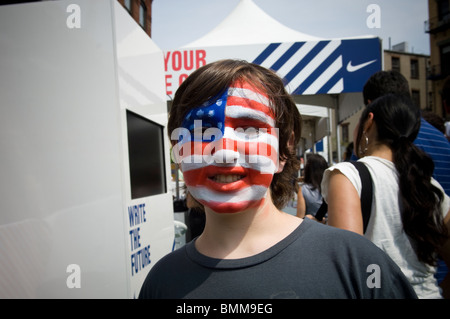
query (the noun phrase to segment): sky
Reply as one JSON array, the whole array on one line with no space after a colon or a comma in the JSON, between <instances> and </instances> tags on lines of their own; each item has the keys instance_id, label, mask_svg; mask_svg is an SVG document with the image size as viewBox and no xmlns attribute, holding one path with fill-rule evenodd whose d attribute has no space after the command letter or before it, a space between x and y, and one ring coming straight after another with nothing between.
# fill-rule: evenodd
<instances>
[{"instance_id":1,"label":"sky","mask_svg":"<svg viewBox=\"0 0 450 319\"><path fill-rule=\"evenodd\" d=\"M422 0L258 0L253 0L261 9L286 26L297 31L326 39L367 35L374 35L380 37L383 41L383 49L389 49L389 37L392 46L401 42L408 42L409 52L424 54L430 54L429 41L429 35L424 32L424 23L428 18L428 0ZM241 0L153 0L152 11L152 39L163 50L176 49L197 39L208 33L230 14ZM368 21L377 21L372 19L374 12L370 4L378 5L380 21L377 25L368 25Z\"/></svg>"}]
</instances>

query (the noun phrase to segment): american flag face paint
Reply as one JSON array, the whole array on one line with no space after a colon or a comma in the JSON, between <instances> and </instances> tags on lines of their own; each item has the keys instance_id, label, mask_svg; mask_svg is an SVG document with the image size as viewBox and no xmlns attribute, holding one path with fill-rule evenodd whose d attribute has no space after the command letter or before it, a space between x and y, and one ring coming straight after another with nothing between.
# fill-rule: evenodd
<instances>
[{"instance_id":1,"label":"american flag face paint","mask_svg":"<svg viewBox=\"0 0 450 319\"><path fill-rule=\"evenodd\" d=\"M274 112L266 95L262 93L246 82L239 82L230 86L223 94L199 107L192 109L186 114L181 127L173 132L171 138L178 141L173 150L174 159L180 164L188 190L194 198L217 213L234 213L263 204L274 174L278 169L278 131L275 127Z\"/></svg>"}]
</instances>

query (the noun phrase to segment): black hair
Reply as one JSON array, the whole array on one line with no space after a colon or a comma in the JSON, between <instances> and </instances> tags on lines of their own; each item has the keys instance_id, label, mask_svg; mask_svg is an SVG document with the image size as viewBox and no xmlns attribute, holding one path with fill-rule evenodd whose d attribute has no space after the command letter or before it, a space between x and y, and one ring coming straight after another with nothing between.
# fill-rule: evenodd
<instances>
[{"instance_id":1,"label":"black hair","mask_svg":"<svg viewBox=\"0 0 450 319\"><path fill-rule=\"evenodd\" d=\"M355 148L361 141L362 133L365 121L368 119L369 113L373 113L373 118L377 128L378 142L389 146L393 153L393 160L398 173L401 216L404 231L412 241L414 249L420 261L431 265L435 265L438 250L448 236L441 212L440 207L443 197L442 191L431 183L434 166L432 159L424 152L417 147L413 143L419 132L421 120L419 107L415 106L411 99L404 95L389 94L376 99L366 107L361 116Z\"/></svg>"},{"instance_id":2,"label":"black hair","mask_svg":"<svg viewBox=\"0 0 450 319\"><path fill-rule=\"evenodd\" d=\"M379 97L387 94L391 94L404 95L409 96L410 92L409 85L406 79L402 74L398 72L393 70L387 71L381 71L377 72L371 76L364 86L363 90L363 94L364 104L367 105L372 101Z\"/></svg>"},{"instance_id":3,"label":"black hair","mask_svg":"<svg viewBox=\"0 0 450 319\"><path fill-rule=\"evenodd\" d=\"M323 177L324 171L328 168L328 164L324 158L321 155L312 153L307 155L305 169L304 182L313 186L313 189L318 189L321 193L321 182Z\"/></svg>"}]
</instances>

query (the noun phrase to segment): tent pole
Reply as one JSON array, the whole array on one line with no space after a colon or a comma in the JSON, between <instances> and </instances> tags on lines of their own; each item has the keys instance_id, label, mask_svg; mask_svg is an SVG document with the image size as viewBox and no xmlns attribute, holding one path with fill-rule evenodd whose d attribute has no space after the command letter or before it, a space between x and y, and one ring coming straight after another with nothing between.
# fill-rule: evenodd
<instances>
[{"instance_id":1,"label":"tent pole","mask_svg":"<svg viewBox=\"0 0 450 319\"><path fill-rule=\"evenodd\" d=\"M328 122L327 120L328 128L327 144L328 148L328 163L330 166L333 165L332 147L331 138L332 128L332 124L331 124L333 120L332 113L332 109L330 108L328 108Z\"/></svg>"},{"instance_id":2,"label":"tent pole","mask_svg":"<svg viewBox=\"0 0 450 319\"><path fill-rule=\"evenodd\" d=\"M336 124L336 128L337 142L337 162L341 162L342 161L341 148L341 142L340 135L341 133L340 126L337 122Z\"/></svg>"},{"instance_id":3,"label":"tent pole","mask_svg":"<svg viewBox=\"0 0 450 319\"><path fill-rule=\"evenodd\" d=\"M337 162L340 162L341 160L341 138L340 134L339 115L339 95L335 95L335 124L336 130L337 158Z\"/></svg>"},{"instance_id":4,"label":"tent pole","mask_svg":"<svg viewBox=\"0 0 450 319\"><path fill-rule=\"evenodd\" d=\"M313 153L317 153L316 144L316 121L311 122L313 123L312 136L312 140L313 144L312 142L313 148L312 146L313 152Z\"/></svg>"}]
</instances>

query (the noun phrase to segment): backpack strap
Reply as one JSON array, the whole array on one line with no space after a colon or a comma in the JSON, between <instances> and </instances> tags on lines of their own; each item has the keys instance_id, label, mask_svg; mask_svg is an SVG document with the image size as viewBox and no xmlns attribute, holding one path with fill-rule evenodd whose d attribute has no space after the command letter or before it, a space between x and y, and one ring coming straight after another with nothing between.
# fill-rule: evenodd
<instances>
[{"instance_id":1,"label":"backpack strap","mask_svg":"<svg viewBox=\"0 0 450 319\"><path fill-rule=\"evenodd\" d=\"M363 221L363 233L365 233L368 225L371 213L372 202L373 194L372 179L369 171L367 167L364 163L360 162L350 162L355 166L359 173L361 180L362 184L361 197L360 202L361 200L361 206Z\"/></svg>"},{"instance_id":2,"label":"backpack strap","mask_svg":"<svg viewBox=\"0 0 450 319\"><path fill-rule=\"evenodd\" d=\"M322 221L323 217L324 217L328 210L328 206L324 199L323 199L322 203L315 215L316 216L314 216L317 220Z\"/></svg>"},{"instance_id":3,"label":"backpack strap","mask_svg":"<svg viewBox=\"0 0 450 319\"><path fill-rule=\"evenodd\" d=\"M361 199L360 197L363 222L363 234L366 231L370 217L371 213L372 200L373 194L372 179L370 173L365 164L361 162L353 162L351 162L358 171L362 182ZM328 211L328 207L327 203L323 200L322 205L316 213L315 218L320 221L321 221L327 212Z\"/></svg>"}]
</instances>

